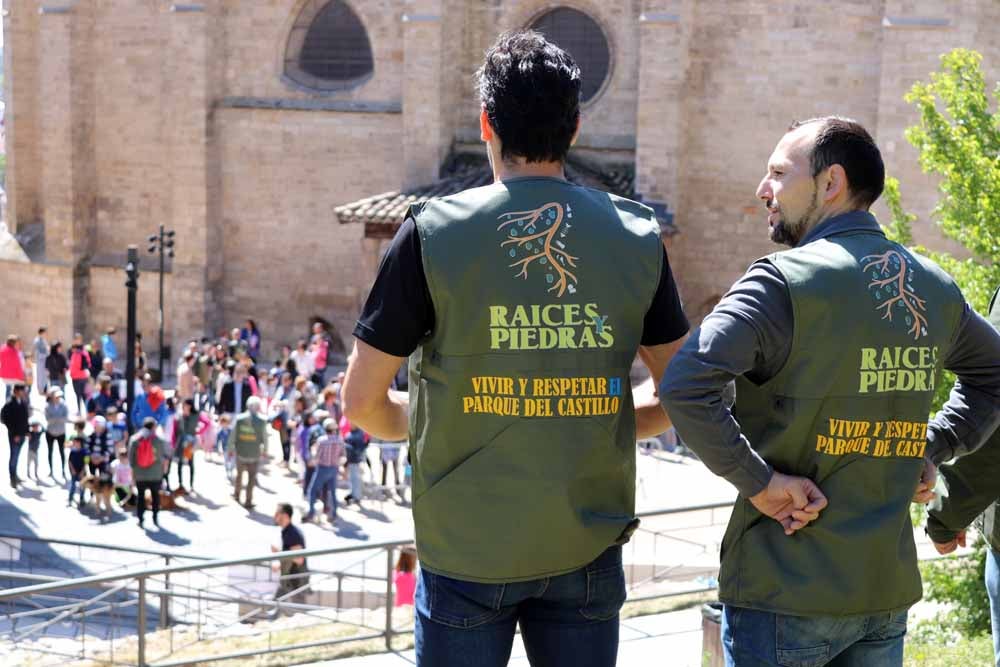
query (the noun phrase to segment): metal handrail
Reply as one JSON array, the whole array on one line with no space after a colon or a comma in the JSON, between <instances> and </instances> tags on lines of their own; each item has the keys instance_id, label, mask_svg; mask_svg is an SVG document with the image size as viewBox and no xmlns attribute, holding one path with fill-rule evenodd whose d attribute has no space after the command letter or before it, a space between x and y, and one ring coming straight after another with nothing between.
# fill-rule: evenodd
<instances>
[{"instance_id":1,"label":"metal handrail","mask_svg":"<svg viewBox=\"0 0 1000 667\"><path fill-rule=\"evenodd\" d=\"M639 519L656 516L663 516L676 514L719 509L730 508L735 504L731 501L718 502L700 505L678 507L654 510L650 510L636 513L634 516Z\"/></svg>"},{"instance_id":2,"label":"metal handrail","mask_svg":"<svg viewBox=\"0 0 1000 667\"><path fill-rule=\"evenodd\" d=\"M58 581L4 590L0 592L0 601L31 595L104 584L124 579L143 579L164 575L258 563L264 561L279 560L283 558L306 558L352 552L362 550L385 550L399 548L412 544L412 539L400 540L367 544L363 546L356 545L283 551L260 556L256 556L233 559L222 559L196 563L163 567L149 568Z\"/></svg>"},{"instance_id":3,"label":"metal handrail","mask_svg":"<svg viewBox=\"0 0 1000 667\"><path fill-rule=\"evenodd\" d=\"M9 533L0 533L0 541L7 539L15 539L23 541L39 542L114 551L119 552L155 556L166 558L176 558L209 561L214 559L208 556L154 550L130 547L117 547L106 544L92 542L68 540L57 538L51 538L32 535L25 535Z\"/></svg>"}]
</instances>

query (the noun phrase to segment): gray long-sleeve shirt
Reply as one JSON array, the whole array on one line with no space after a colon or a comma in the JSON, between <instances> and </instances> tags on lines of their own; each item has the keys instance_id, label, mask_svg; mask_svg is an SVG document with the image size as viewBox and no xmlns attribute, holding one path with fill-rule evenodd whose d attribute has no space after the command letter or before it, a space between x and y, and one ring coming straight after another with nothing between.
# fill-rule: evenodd
<instances>
[{"instance_id":1,"label":"gray long-sleeve shirt","mask_svg":"<svg viewBox=\"0 0 1000 667\"><path fill-rule=\"evenodd\" d=\"M764 490L771 476L771 468L753 449L722 396L727 385L741 374L758 385L774 377L787 361L791 348L794 318L787 282L777 268L767 261L759 261L740 278L674 357L660 383L659 396L679 433L710 470L731 482L745 498ZM991 435L1000 418L1000 333L966 304L955 339L942 364L959 377L946 405L929 423L926 456L936 464L975 449ZM879 229L876 219L867 212L856 211L826 220L808 233L800 245L837 233L859 229Z\"/></svg>"}]
</instances>

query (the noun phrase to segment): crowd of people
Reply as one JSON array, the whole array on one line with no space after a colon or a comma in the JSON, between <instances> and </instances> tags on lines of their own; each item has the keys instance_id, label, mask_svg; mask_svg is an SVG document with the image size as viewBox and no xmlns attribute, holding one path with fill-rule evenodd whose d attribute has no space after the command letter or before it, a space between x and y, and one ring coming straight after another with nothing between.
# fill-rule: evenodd
<instances>
[{"instance_id":1,"label":"crowd of people","mask_svg":"<svg viewBox=\"0 0 1000 667\"><path fill-rule=\"evenodd\" d=\"M141 527L148 504L157 527L161 503L195 491L196 459L224 464L236 501L251 511L258 473L272 436L281 444L279 466L298 474L307 511L303 520L317 520L316 501L322 501L323 515L336 527L338 481L346 477L350 489L342 502L359 506L365 496L364 467L374 477L367 434L350 423L340 409L340 387L344 373L332 374L332 338L320 321L313 324L310 337L282 347L277 359L268 367L261 357L261 334L252 319L243 328L234 328L224 337L188 341L177 364L175 390L165 391L149 372L138 340L133 406L126 405L126 384L114 339L115 329L110 327L100 339L87 344L78 332L66 354L60 341L50 342L46 328L40 327L27 355L18 336L10 335L0 350L0 375L7 392L0 420L7 428L10 446L9 477L13 489L22 484L18 461L27 442L27 479L39 482L46 468L37 461L44 442L48 478L66 486L68 504L84 508L94 501L103 522L116 508L134 508ZM403 497L406 483L400 473L400 456L404 443L380 443L383 493ZM44 407L31 406L30 393L34 389L44 397ZM395 487L386 487L388 470L392 469Z\"/></svg>"}]
</instances>

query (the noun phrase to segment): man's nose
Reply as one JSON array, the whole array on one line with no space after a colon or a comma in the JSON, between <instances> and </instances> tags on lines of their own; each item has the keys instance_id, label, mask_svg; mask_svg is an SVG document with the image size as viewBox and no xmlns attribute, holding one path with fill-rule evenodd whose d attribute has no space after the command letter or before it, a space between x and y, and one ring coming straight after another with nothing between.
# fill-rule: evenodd
<instances>
[{"instance_id":1,"label":"man's nose","mask_svg":"<svg viewBox=\"0 0 1000 667\"><path fill-rule=\"evenodd\" d=\"M766 176L759 184L755 194L757 198L766 201L768 201L773 198L770 186Z\"/></svg>"}]
</instances>

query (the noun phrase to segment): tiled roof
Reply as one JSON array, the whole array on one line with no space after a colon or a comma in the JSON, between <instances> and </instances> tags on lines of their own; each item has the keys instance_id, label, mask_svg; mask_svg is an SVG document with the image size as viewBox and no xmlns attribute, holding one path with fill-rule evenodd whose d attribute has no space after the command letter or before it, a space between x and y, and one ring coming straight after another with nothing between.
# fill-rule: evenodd
<instances>
[{"instance_id":1,"label":"tiled roof","mask_svg":"<svg viewBox=\"0 0 1000 667\"><path fill-rule=\"evenodd\" d=\"M451 195L466 189L487 185L493 181L493 175L485 155L469 153L453 153L448 159L441 171L442 177L433 183L401 191L393 191L371 196L336 208L335 212L341 224L365 224L365 238L391 238L401 224L409 205L435 197ZM630 198L634 198L634 165L597 166L572 157L566 162L566 176L572 182L618 194ZM670 222L666 234L675 231Z\"/></svg>"}]
</instances>

